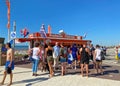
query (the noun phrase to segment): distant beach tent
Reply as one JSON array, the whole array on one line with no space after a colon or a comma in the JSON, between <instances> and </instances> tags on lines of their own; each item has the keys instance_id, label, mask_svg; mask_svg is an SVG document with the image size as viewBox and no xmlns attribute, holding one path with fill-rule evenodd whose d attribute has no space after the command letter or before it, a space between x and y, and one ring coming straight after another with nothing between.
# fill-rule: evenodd
<instances>
[{"instance_id":1,"label":"distant beach tent","mask_svg":"<svg viewBox=\"0 0 120 86\"><path fill-rule=\"evenodd\" d=\"M28 29L25 28L21 30L21 36L22 34L25 38L29 33Z\"/></svg>"},{"instance_id":2,"label":"distant beach tent","mask_svg":"<svg viewBox=\"0 0 120 86\"><path fill-rule=\"evenodd\" d=\"M45 30L45 26L46 25L42 24L40 31L41 36L44 38L48 37L47 36Z\"/></svg>"}]
</instances>

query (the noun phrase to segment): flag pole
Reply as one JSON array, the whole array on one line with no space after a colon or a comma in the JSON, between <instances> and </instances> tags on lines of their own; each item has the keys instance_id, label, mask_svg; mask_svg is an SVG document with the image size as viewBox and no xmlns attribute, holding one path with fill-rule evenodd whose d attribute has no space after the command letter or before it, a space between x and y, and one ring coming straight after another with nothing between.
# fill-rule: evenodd
<instances>
[{"instance_id":1,"label":"flag pole","mask_svg":"<svg viewBox=\"0 0 120 86\"><path fill-rule=\"evenodd\" d=\"M10 27L8 30L8 42L10 42Z\"/></svg>"},{"instance_id":2,"label":"flag pole","mask_svg":"<svg viewBox=\"0 0 120 86\"><path fill-rule=\"evenodd\" d=\"M13 31L16 32L16 21L14 21L13 24ZM15 48L15 37L13 40L13 48Z\"/></svg>"},{"instance_id":3,"label":"flag pole","mask_svg":"<svg viewBox=\"0 0 120 86\"><path fill-rule=\"evenodd\" d=\"M6 0L7 10L8 24L7 22L8 34L8 42L10 42L10 0Z\"/></svg>"}]
</instances>

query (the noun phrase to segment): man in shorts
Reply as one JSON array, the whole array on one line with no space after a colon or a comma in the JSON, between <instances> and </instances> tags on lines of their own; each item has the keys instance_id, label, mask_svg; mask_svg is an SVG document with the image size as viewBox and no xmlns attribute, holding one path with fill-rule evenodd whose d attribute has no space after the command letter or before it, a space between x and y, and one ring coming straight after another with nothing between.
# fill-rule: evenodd
<instances>
[{"instance_id":1,"label":"man in shorts","mask_svg":"<svg viewBox=\"0 0 120 86\"><path fill-rule=\"evenodd\" d=\"M6 60L5 68L4 75L2 82L0 84L3 85L6 78L6 75L9 74L10 74L10 83L6 86L10 86L12 84L12 80L13 76L12 70L14 70L14 60L13 62L14 56L14 52L12 48L11 49L11 44L9 43L6 44L7 51L7 55L2 55L4 58L6 56L7 57Z\"/></svg>"}]
</instances>

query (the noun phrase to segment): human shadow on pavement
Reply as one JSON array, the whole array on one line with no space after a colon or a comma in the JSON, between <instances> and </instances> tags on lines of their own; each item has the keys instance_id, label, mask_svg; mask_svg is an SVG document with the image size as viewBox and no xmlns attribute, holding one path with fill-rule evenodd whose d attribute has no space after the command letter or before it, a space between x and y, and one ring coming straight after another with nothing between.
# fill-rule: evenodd
<instances>
[{"instance_id":1,"label":"human shadow on pavement","mask_svg":"<svg viewBox=\"0 0 120 86\"><path fill-rule=\"evenodd\" d=\"M16 72L12 74L14 74L25 73L32 72L30 71L23 71L21 72Z\"/></svg>"},{"instance_id":2,"label":"human shadow on pavement","mask_svg":"<svg viewBox=\"0 0 120 86\"><path fill-rule=\"evenodd\" d=\"M45 72L47 73L39 74L37 76L49 75L49 73Z\"/></svg>"},{"instance_id":3,"label":"human shadow on pavement","mask_svg":"<svg viewBox=\"0 0 120 86\"><path fill-rule=\"evenodd\" d=\"M105 70L103 73L103 74L98 73L98 74L95 73L90 75L90 77L96 77L101 76L108 75L112 73L113 74L114 73L115 74L119 74L119 70Z\"/></svg>"},{"instance_id":4,"label":"human shadow on pavement","mask_svg":"<svg viewBox=\"0 0 120 86\"><path fill-rule=\"evenodd\" d=\"M106 70L105 72L104 70L104 75L107 75L113 73L117 73L115 74L119 73L119 70Z\"/></svg>"},{"instance_id":5,"label":"human shadow on pavement","mask_svg":"<svg viewBox=\"0 0 120 86\"><path fill-rule=\"evenodd\" d=\"M32 72L30 71L23 71L21 72L16 72L12 74L15 74L25 73ZM4 75L2 74L0 74L0 75ZM3 70L2 72L4 72Z\"/></svg>"},{"instance_id":6,"label":"human shadow on pavement","mask_svg":"<svg viewBox=\"0 0 120 86\"><path fill-rule=\"evenodd\" d=\"M111 66L105 65L107 66L102 66L103 69L111 68L113 66Z\"/></svg>"},{"instance_id":7,"label":"human shadow on pavement","mask_svg":"<svg viewBox=\"0 0 120 86\"><path fill-rule=\"evenodd\" d=\"M23 83L29 83L27 84L26 85L26 86L30 86L36 83L48 80L50 78L41 77L37 77L39 78L29 79L28 79L20 81L13 82L13 85Z\"/></svg>"}]
</instances>

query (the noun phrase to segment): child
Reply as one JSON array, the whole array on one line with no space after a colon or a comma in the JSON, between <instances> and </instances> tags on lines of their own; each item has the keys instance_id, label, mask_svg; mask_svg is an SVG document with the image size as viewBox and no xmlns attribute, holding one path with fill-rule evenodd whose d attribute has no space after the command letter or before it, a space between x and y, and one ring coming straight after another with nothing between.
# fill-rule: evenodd
<instances>
[{"instance_id":1,"label":"child","mask_svg":"<svg viewBox=\"0 0 120 86\"><path fill-rule=\"evenodd\" d=\"M69 68L70 66L73 70L72 64L73 60L72 51L71 49L69 52L68 59Z\"/></svg>"}]
</instances>

